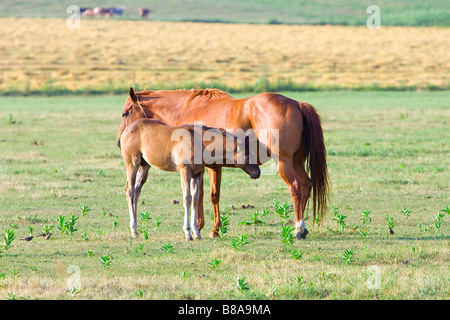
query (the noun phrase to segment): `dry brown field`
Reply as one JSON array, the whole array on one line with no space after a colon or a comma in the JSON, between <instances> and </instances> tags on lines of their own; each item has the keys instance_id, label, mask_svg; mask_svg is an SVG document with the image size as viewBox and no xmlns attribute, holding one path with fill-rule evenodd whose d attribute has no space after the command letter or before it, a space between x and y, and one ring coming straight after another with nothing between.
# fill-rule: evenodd
<instances>
[{"instance_id":1,"label":"dry brown field","mask_svg":"<svg viewBox=\"0 0 450 320\"><path fill-rule=\"evenodd\" d=\"M69 30L64 19L17 18L0 18L0 92L43 92L56 89L82 91L86 89L106 91L136 84L140 88L163 87L167 88L191 85L222 85L229 89L250 88L262 80L277 84L308 86L312 88L347 88L354 89L375 86L381 88L425 88L448 89L450 82L450 29L434 27L382 27L378 30L371 30L365 27L329 26L257 25L108 20L96 19L82 19L80 29Z\"/></svg>"}]
</instances>

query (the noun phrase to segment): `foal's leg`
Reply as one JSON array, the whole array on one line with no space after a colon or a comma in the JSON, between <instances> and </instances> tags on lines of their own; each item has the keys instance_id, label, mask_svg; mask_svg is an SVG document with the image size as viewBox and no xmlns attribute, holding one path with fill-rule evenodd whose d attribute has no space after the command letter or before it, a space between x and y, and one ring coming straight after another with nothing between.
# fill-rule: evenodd
<instances>
[{"instance_id":1,"label":"foal's leg","mask_svg":"<svg viewBox=\"0 0 450 320\"><path fill-rule=\"evenodd\" d=\"M200 173L194 176L190 179L190 190L192 198L192 203L191 222L191 226L193 233L194 238L197 239L202 239L198 226L198 212L200 193L200 185L202 180L203 172L204 174L204 169L202 169Z\"/></svg>"},{"instance_id":2,"label":"foal's leg","mask_svg":"<svg viewBox=\"0 0 450 320\"><path fill-rule=\"evenodd\" d=\"M204 215L203 201L204 189L204 181L203 176L202 174L200 185L199 197L198 210L197 222L199 231L201 231L203 228L205 224Z\"/></svg>"},{"instance_id":3,"label":"foal's leg","mask_svg":"<svg viewBox=\"0 0 450 320\"><path fill-rule=\"evenodd\" d=\"M211 229L210 237L218 237L219 233L219 229L222 224L221 221L219 207L221 179L222 171L221 167L217 169L208 169L209 176L210 182L210 198L213 206L214 220L214 225L212 231Z\"/></svg>"},{"instance_id":4,"label":"foal's leg","mask_svg":"<svg viewBox=\"0 0 450 320\"><path fill-rule=\"evenodd\" d=\"M133 238L138 238L137 227L137 205L140 194L143 186L147 179L150 167L147 163L143 162L135 168L134 178L134 187L132 188L133 192L127 193L127 199L133 208L130 212L130 226ZM128 183L127 180L127 185L133 184L132 182Z\"/></svg>"},{"instance_id":5,"label":"foal's leg","mask_svg":"<svg viewBox=\"0 0 450 320\"><path fill-rule=\"evenodd\" d=\"M189 219L189 213L192 200L191 195L190 188L190 184L191 176L192 176L190 168L184 168L180 169L180 174L181 182L183 193L183 203L185 211L184 218L183 230L184 230L186 238L187 241L193 240L190 232Z\"/></svg>"},{"instance_id":6,"label":"foal's leg","mask_svg":"<svg viewBox=\"0 0 450 320\"><path fill-rule=\"evenodd\" d=\"M288 186L290 192L293 199L294 204L295 218L295 231L297 239L305 239L308 232L305 226L304 217L304 211L303 202L304 204L301 188L301 182L293 166L292 157L286 157L284 158L280 158L277 167L280 176L285 182Z\"/></svg>"},{"instance_id":7,"label":"foal's leg","mask_svg":"<svg viewBox=\"0 0 450 320\"><path fill-rule=\"evenodd\" d=\"M136 175L135 190L135 202L137 203L143 186L145 183L148 177L148 172L151 166L149 165L144 161L142 161L140 166L139 167Z\"/></svg>"},{"instance_id":8,"label":"foal's leg","mask_svg":"<svg viewBox=\"0 0 450 320\"><path fill-rule=\"evenodd\" d=\"M136 213L137 211L137 202L135 185L136 183L136 176L139 166L139 159L126 158L125 161L125 165L127 169L127 180L125 189L127 201L129 209L130 219L130 225L131 233L133 238L138 238L137 227Z\"/></svg>"}]
</instances>

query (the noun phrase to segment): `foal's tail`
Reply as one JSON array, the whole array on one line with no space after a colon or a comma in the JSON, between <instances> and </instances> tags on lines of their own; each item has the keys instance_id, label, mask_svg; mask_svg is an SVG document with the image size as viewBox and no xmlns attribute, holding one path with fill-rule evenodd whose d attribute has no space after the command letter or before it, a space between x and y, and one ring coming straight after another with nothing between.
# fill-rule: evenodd
<instances>
[{"instance_id":1,"label":"foal's tail","mask_svg":"<svg viewBox=\"0 0 450 320\"><path fill-rule=\"evenodd\" d=\"M310 175L313 185L313 210L314 220L315 222L316 212L319 214L319 220L323 220L323 215L326 208L329 192L328 170L326 160L326 150L320 116L318 114L313 106L307 103L299 101L300 110L303 117L303 122L302 143L305 147L306 163L306 168Z\"/></svg>"}]
</instances>

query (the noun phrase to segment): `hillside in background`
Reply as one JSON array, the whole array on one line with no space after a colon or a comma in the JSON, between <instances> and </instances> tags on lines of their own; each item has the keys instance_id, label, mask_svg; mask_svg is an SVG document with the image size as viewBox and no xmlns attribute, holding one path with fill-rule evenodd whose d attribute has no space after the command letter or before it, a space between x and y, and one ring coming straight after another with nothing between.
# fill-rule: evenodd
<instances>
[{"instance_id":1,"label":"hillside in background","mask_svg":"<svg viewBox=\"0 0 450 320\"><path fill-rule=\"evenodd\" d=\"M126 91L130 85L159 89L203 87L216 87L233 92L339 90L450 90L449 55L450 28L442 26L450 26L450 4L449 0L419 1L380 1L376 3L381 9L381 29L368 29L365 23L371 14L366 12L373 0L298 1L238 0L219 1L207 0L140 0L124 3L119 0L54 0L16 1L0 1L0 94L117 93ZM83 17L78 28L72 29L66 25L72 12L67 13L67 8L74 4L84 8L128 6L123 15L110 18ZM147 20L141 18L138 13L139 6L152 10Z\"/></svg>"},{"instance_id":2,"label":"hillside in background","mask_svg":"<svg viewBox=\"0 0 450 320\"><path fill-rule=\"evenodd\" d=\"M152 11L148 19L152 20L171 21L188 21L211 22L241 23L282 24L308 24L319 25L323 24L344 25L365 25L369 15L365 12L369 5L377 4L381 9L382 25L431 26L450 26L450 2L446 0L433 0L429 1L415 0L400 0L396 1L382 0L375 2L371 0L319 0L315 1L273 0L156 0L149 1L145 0L128 1L114 0L93 1L85 0L78 1L72 0L43 0L25 1L5 0L0 2L0 17L55 17L62 18L68 16L66 10L68 6L75 4L81 7L109 7L126 5L127 9L122 17L117 16L116 18L127 19L139 19L138 7L147 7Z\"/></svg>"},{"instance_id":3,"label":"hillside in background","mask_svg":"<svg viewBox=\"0 0 450 320\"><path fill-rule=\"evenodd\" d=\"M450 28L432 27L384 27L378 30L354 26L329 26L223 24L180 22L136 21L108 19L82 19L80 29L71 30L66 27L66 19L20 18L0 18L0 28L4 33L0 40L0 93L5 94L59 93L70 92L124 92L133 84L140 88L161 89L203 87L213 86L224 90L247 92L339 89L368 90L378 89L387 90L446 90L450 88L449 69Z\"/></svg>"}]
</instances>

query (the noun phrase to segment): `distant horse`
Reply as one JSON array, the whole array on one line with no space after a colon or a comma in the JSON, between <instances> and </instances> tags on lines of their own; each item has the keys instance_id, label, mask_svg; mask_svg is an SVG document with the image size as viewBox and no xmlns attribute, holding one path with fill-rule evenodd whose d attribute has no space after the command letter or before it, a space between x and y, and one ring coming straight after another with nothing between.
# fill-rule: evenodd
<instances>
[{"instance_id":1,"label":"distant horse","mask_svg":"<svg viewBox=\"0 0 450 320\"><path fill-rule=\"evenodd\" d=\"M130 123L139 118L153 118L172 125L184 123L192 124L196 121L200 121L207 126L234 130L239 129L246 131L252 129L256 132L259 143L266 146L268 153L275 161L278 173L287 185L293 200L295 215L295 230L297 239L304 239L308 233L304 221L304 214L307 202L312 194L314 222L317 212L321 219L327 202L328 192L328 173L326 159L326 151L320 118L313 106L307 103L296 101L275 93L262 93L249 98L235 99L224 92L216 89L189 90L147 91L136 92L130 87L129 96L125 103L124 110L135 110L125 120ZM219 206L221 174L221 167L216 168L208 168L210 183L210 195L214 213L214 227L209 235L213 237L217 236L221 224ZM201 189L201 196L198 221L199 229L203 229L204 221L202 195ZM117 143L120 147L120 138L126 124L123 118L118 134ZM266 133L273 130L278 132L278 139L274 142ZM258 164L268 160L261 159L258 151ZM273 141L278 148L272 148Z\"/></svg>"},{"instance_id":2,"label":"distant horse","mask_svg":"<svg viewBox=\"0 0 450 320\"><path fill-rule=\"evenodd\" d=\"M139 11L139 15L143 18L147 18L149 13L152 12L147 8L139 8L138 11Z\"/></svg>"},{"instance_id":3,"label":"distant horse","mask_svg":"<svg viewBox=\"0 0 450 320\"><path fill-rule=\"evenodd\" d=\"M89 8L84 8L86 9L82 12L82 16L85 17L94 17L95 15L94 11L93 10Z\"/></svg>"},{"instance_id":4,"label":"distant horse","mask_svg":"<svg viewBox=\"0 0 450 320\"><path fill-rule=\"evenodd\" d=\"M242 169L253 179L259 178L260 172L259 167L255 164L250 164L250 148L248 148L248 139L243 143L235 136L220 130L203 126L197 127L193 125L170 126L153 119L140 119L126 126L121 137L121 148L125 166L127 171L127 180L125 189L130 215L130 226L132 237L138 237L136 215L138 199L143 185L146 181L150 167L154 167L160 170L178 172L180 173L184 200L183 202L185 211L183 228L186 236L186 240L192 240L189 224L189 213L192 202L191 227L195 239L202 239L198 227L198 208L200 196L200 187L205 167L235 166ZM131 107L124 111L123 117L126 123L128 117L133 111ZM213 141L204 142L202 138L207 130L209 138L214 137ZM239 157L244 160L239 162Z\"/></svg>"},{"instance_id":5,"label":"distant horse","mask_svg":"<svg viewBox=\"0 0 450 320\"><path fill-rule=\"evenodd\" d=\"M112 13L115 14L119 15L121 16L126 9L127 8L124 4L123 6L117 7L113 7L112 9Z\"/></svg>"},{"instance_id":6,"label":"distant horse","mask_svg":"<svg viewBox=\"0 0 450 320\"><path fill-rule=\"evenodd\" d=\"M110 17L114 14L113 9L114 8L107 8L97 7L93 9L93 12L96 17L101 17L105 16Z\"/></svg>"}]
</instances>

